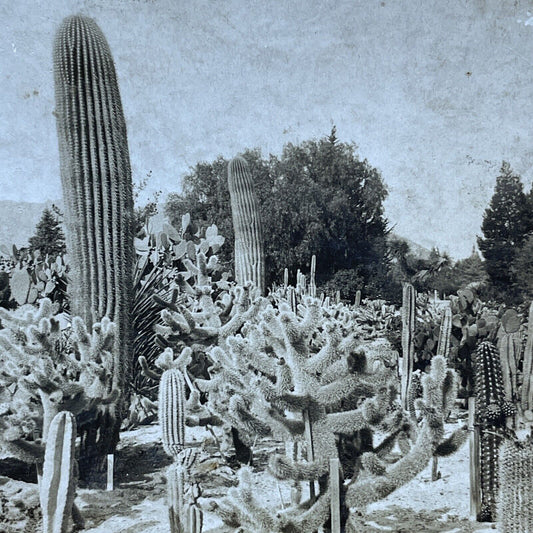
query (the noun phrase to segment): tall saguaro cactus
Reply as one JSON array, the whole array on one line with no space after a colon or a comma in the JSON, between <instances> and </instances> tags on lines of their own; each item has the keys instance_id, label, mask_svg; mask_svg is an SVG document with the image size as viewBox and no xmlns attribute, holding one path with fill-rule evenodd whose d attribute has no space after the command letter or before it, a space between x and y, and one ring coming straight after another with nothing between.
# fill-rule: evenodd
<instances>
[{"instance_id":1,"label":"tall saguaro cactus","mask_svg":"<svg viewBox=\"0 0 533 533\"><path fill-rule=\"evenodd\" d=\"M235 157L228 165L228 186L230 194L232 215L235 237L235 270L237 282L242 285L249 281L253 282L260 290L263 295L265 291L265 269L262 227L258 203L255 193L254 186L247 162L241 157Z\"/></svg>"},{"instance_id":2,"label":"tall saguaro cactus","mask_svg":"<svg viewBox=\"0 0 533 533\"><path fill-rule=\"evenodd\" d=\"M108 44L101 30L92 19L79 15L66 18L59 27L54 44L54 69L57 127L59 144L61 176L65 208L67 246L70 262L69 296L72 313L81 317L90 325L106 315L116 323L117 332L114 348L113 387L125 391L131 359L131 308L132 304L134 252L133 241L133 205L132 184L125 122L113 60ZM120 409L113 409L95 423L99 426L89 435L99 435L99 442L83 441L88 448L96 446L98 455L112 452L118 440Z\"/></svg>"}]
</instances>

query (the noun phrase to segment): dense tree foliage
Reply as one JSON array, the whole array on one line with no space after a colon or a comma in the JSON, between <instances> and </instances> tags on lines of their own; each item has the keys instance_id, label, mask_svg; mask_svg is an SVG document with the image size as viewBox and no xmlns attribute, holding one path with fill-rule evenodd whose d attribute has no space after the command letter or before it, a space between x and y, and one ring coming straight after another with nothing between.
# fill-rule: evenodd
<instances>
[{"instance_id":1,"label":"dense tree foliage","mask_svg":"<svg viewBox=\"0 0 533 533\"><path fill-rule=\"evenodd\" d=\"M48 208L44 208L41 218L36 227L35 235L29 238L29 248L31 251L40 250L41 254L54 257L65 253L66 249L65 238L60 221L61 213L57 207L53 205L52 209Z\"/></svg>"},{"instance_id":2,"label":"dense tree foliage","mask_svg":"<svg viewBox=\"0 0 533 533\"><path fill-rule=\"evenodd\" d=\"M513 268L516 281L516 288L524 299L533 300L533 235L529 235L526 239L521 248L516 252Z\"/></svg>"},{"instance_id":3,"label":"dense tree foliage","mask_svg":"<svg viewBox=\"0 0 533 533\"><path fill-rule=\"evenodd\" d=\"M354 144L338 142L334 128L328 137L285 146L282 155L264 159L259 150L248 150L243 155L250 165L260 203L264 227L267 276L267 286L281 280L284 268L288 268L293 280L298 268L307 273L312 254L317 255L317 275L319 284L331 279L338 273L351 270L350 279L360 281L365 295L379 296L390 281L388 276L387 222L383 213L383 202L387 194L385 185L379 172L366 161L358 158ZM178 223L182 213L190 212L193 219L203 224L216 223L223 235L233 242L233 233L227 185L227 161L221 157L211 163L199 163L184 179L182 193L170 195L165 210L172 223ZM336 276L344 279L347 273ZM225 259L231 261L229 254Z\"/></svg>"},{"instance_id":4,"label":"dense tree foliage","mask_svg":"<svg viewBox=\"0 0 533 533\"><path fill-rule=\"evenodd\" d=\"M478 245L485 260L485 267L490 281L495 288L508 293L511 287L515 285L516 278L513 266L516 253L525 240L529 224L528 202L520 177L513 172L509 164L504 161L497 179L494 193L489 205L485 211L481 228L484 237L478 237Z\"/></svg>"}]
</instances>

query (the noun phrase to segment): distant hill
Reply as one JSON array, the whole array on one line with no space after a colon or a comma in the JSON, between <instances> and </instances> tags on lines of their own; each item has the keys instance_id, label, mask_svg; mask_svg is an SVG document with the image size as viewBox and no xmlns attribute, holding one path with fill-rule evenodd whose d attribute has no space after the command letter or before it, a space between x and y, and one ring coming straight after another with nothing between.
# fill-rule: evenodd
<instances>
[{"instance_id":1,"label":"distant hill","mask_svg":"<svg viewBox=\"0 0 533 533\"><path fill-rule=\"evenodd\" d=\"M405 237L393 232L389 234L389 239L399 239L405 241L409 246L410 251L416 258L420 259L425 260L429 259L431 252L428 248L426 248L411 240Z\"/></svg>"},{"instance_id":2,"label":"distant hill","mask_svg":"<svg viewBox=\"0 0 533 533\"><path fill-rule=\"evenodd\" d=\"M14 244L18 247L26 246L30 237L34 234L35 228L41 217L43 211L46 207L50 207L54 204L61 207L61 201L53 202L51 201L44 203L18 202L6 200L0 200L0 245L3 244L9 247Z\"/></svg>"},{"instance_id":3,"label":"distant hill","mask_svg":"<svg viewBox=\"0 0 533 533\"><path fill-rule=\"evenodd\" d=\"M49 201L44 203L19 202L4 200L0 200L0 245L5 244L9 249L13 243L18 247L25 246L28 244L28 239L35 233L35 228L41 217L43 211L46 207L50 207L54 204L62 208L62 201ZM430 250L401 235L391 233L389 237L400 239L406 241L410 248L412 254L421 259L428 259L430 254ZM153 221L156 225L161 224L164 218L163 214L163 203L159 208L159 213Z\"/></svg>"}]
</instances>

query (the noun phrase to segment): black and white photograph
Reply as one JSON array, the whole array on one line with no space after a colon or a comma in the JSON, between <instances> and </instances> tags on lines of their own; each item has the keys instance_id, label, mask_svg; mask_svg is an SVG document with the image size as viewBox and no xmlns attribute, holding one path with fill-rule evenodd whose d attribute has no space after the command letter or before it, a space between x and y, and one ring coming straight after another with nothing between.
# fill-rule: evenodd
<instances>
[{"instance_id":1,"label":"black and white photograph","mask_svg":"<svg viewBox=\"0 0 533 533\"><path fill-rule=\"evenodd\" d=\"M533 0L123 0L0 0L0 533L533 533Z\"/></svg>"}]
</instances>

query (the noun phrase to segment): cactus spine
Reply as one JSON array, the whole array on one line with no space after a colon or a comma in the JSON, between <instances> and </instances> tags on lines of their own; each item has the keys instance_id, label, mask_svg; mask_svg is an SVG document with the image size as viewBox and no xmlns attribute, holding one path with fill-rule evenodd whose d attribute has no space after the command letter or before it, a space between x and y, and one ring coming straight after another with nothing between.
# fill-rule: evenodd
<instances>
[{"instance_id":1,"label":"cactus spine","mask_svg":"<svg viewBox=\"0 0 533 533\"><path fill-rule=\"evenodd\" d=\"M62 411L55 416L50 425L46 442L44 466L40 489L40 497L43 519L43 533L67 533L70 529L70 521L74 501L76 484L75 465L75 452L76 424L74 416L70 412Z\"/></svg>"},{"instance_id":2,"label":"cactus spine","mask_svg":"<svg viewBox=\"0 0 533 533\"><path fill-rule=\"evenodd\" d=\"M228 186L230 195L232 215L235 237L235 271L237 284L243 285L250 280L260 289L261 294L265 294L265 270L262 227L258 203L255 193L254 186L247 162L241 157L237 157L230 161L228 168Z\"/></svg>"},{"instance_id":3,"label":"cactus spine","mask_svg":"<svg viewBox=\"0 0 533 533\"><path fill-rule=\"evenodd\" d=\"M159 390L159 421L162 432L162 440L164 449L166 453L175 459L183 449L185 444L185 380L182 372L177 369L168 369L162 374Z\"/></svg>"},{"instance_id":4,"label":"cactus spine","mask_svg":"<svg viewBox=\"0 0 533 533\"><path fill-rule=\"evenodd\" d=\"M500 499L498 506L498 516L501 533L528 533L533 531L533 507L531 503L533 496L533 478L531 474L533 470L533 446L530 440L525 443L518 442L511 440L506 440L501 446L499 459Z\"/></svg>"},{"instance_id":5,"label":"cactus spine","mask_svg":"<svg viewBox=\"0 0 533 533\"><path fill-rule=\"evenodd\" d=\"M117 332L114 349L113 387L124 391L130 369L132 337L131 320L134 257L133 236L133 205L132 184L125 122L113 60L107 41L97 24L92 19L79 15L65 18L58 31L54 43L54 67L56 112L62 186L65 205L66 236L72 279L68 284L72 314L82 317L89 326L107 315L116 324ZM96 446L100 456L113 452L117 441L122 409L109 410L105 419L99 422L100 446Z\"/></svg>"}]
</instances>

